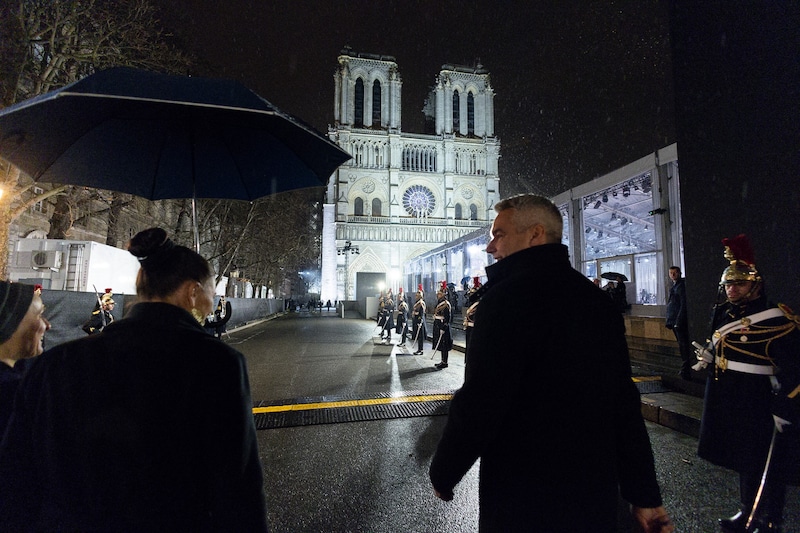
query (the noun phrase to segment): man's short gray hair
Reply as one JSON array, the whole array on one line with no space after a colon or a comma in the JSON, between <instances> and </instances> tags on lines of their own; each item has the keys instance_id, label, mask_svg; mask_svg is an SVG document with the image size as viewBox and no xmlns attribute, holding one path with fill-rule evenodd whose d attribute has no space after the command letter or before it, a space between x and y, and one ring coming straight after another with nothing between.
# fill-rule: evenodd
<instances>
[{"instance_id":1,"label":"man's short gray hair","mask_svg":"<svg viewBox=\"0 0 800 533\"><path fill-rule=\"evenodd\" d=\"M522 232L539 223L544 227L548 243L560 243L562 239L563 227L563 221L559 209L547 198L531 194L519 194L502 200L495 205L495 211L499 212L509 209L515 210L512 220L517 231Z\"/></svg>"}]
</instances>

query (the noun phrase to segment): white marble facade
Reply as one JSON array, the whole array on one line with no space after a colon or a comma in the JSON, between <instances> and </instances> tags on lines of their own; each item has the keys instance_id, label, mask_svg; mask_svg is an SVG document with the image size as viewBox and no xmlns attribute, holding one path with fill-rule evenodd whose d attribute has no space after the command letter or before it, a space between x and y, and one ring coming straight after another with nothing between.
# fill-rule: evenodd
<instances>
[{"instance_id":1,"label":"white marble facade","mask_svg":"<svg viewBox=\"0 0 800 533\"><path fill-rule=\"evenodd\" d=\"M339 57L335 74L334 125L329 128L329 137L354 157L333 174L328 182L324 218L322 257L321 301L350 300L375 295L358 289L358 273L376 273L385 276L385 285L397 292L400 285L400 271L406 261L491 223L494 217L493 205L499 200L498 160L500 156L500 143L494 133L493 91L488 72L479 64L475 67L443 65L424 104L427 132L405 134L401 127L402 83L399 68L393 57L359 53L345 48Z\"/></svg>"}]
</instances>

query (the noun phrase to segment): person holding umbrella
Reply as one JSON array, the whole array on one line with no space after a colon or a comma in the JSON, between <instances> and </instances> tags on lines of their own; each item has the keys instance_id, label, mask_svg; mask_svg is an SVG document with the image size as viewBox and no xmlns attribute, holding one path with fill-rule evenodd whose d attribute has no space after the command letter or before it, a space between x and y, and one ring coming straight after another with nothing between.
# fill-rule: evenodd
<instances>
[{"instance_id":1,"label":"person holding umbrella","mask_svg":"<svg viewBox=\"0 0 800 533\"><path fill-rule=\"evenodd\" d=\"M614 272L609 272L602 274L602 277L611 281L605 288L614 303L615 307L622 313L625 313L630 307L627 300L627 290L624 282L627 281L627 277L622 274Z\"/></svg>"},{"instance_id":2,"label":"person holding umbrella","mask_svg":"<svg viewBox=\"0 0 800 533\"><path fill-rule=\"evenodd\" d=\"M132 237L127 249L141 261L136 283L138 300L125 318L109 325L100 333L54 347L34 361L18 391L11 419L0 450L0 531L267 531L266 511L247 371L243 354L205 333L201 324L213 307L214 274L206 260L189 248L175 245L161 228L151 228Z\"/></svg>"}]
</instances>

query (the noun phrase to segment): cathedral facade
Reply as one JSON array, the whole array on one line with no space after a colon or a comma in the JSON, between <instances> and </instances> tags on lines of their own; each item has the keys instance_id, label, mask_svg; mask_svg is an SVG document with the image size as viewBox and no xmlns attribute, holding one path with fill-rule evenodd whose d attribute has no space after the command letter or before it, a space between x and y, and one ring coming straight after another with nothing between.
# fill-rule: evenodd
<instances>
[{"instance_id":1,"label":"cathedral facade","mask_svg":"<svg viewBox=\"0 0 800 533\"><path fill-rule=\"evenodd\" d=\"M494 217L493 205L499 200L498 163L501 145L494 132L494 95L488 72L479 64L475 67L443 65L423 107L426 123L426 132L406 133L401 128L402 80L394 57L360 53L345 48L338 58L338 67L335 72L334 124L329 129L329 137L353 157L329 178L323 214L321 300L360 300L390 287L396 294L403 285L402 268L409 260L490 224ZM444 272L441 279L461 279L461 273ZM407 293L416 288L404 287Z\"/></svg>"}]
</instances>

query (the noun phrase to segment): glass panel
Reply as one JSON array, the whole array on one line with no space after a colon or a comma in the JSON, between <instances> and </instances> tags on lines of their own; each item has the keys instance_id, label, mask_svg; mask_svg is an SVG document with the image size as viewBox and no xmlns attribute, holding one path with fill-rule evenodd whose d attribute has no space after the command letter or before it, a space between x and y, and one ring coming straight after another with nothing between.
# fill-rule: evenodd
<instances>
[{"instance_id":1,"label":"glass panel","mask_svg":"<svg viewBox=\"0 0 800 533\"><path fill-rule=\"evenodd\" d=\"M590 261L584 263L584 272L587 277L592 280L598 277L597 272L597 265L596 261Z\"/></svg>"},{"instance_id":2,"label":"glass panel","mask_svg":"<svg viewBox=\"0 0 800 533\"><path fill-rule=\"evenodd\" d=\"M653 223L653 216L649 214L653 209L651 176L649 172L624 181L608 189L583 197L583 209L581 213L585 234L585 259L597 259L628 254L644 253L656 251L655 234Z\"/></svg>"},{"instance_id":3,"label":"glass panel","mask_svg":"<svg viewBox=\"0 0 800 533\"><path fill-rule=\"evenodd\" d=\"M565 203L557 207L561 213L563 226L562 240L561 243L569 247L570 239L569 240L570 232L570 223L569 217L568 204Z\"/></svg>"},{"instance_id":4,"label":"glass panel","mask_svg":"<svg viewBox=\"0 0 800 533\"><path fill-rule=\"evenodd\" d=\"M647 305L655 305L658 303L657 296L657 258L655 253L637 255L635 259L635 269L636 303Z\"/></svg>"}]
</instances>

